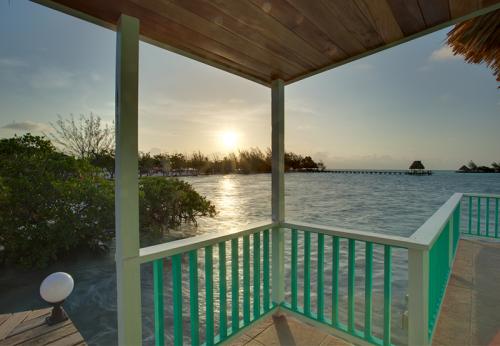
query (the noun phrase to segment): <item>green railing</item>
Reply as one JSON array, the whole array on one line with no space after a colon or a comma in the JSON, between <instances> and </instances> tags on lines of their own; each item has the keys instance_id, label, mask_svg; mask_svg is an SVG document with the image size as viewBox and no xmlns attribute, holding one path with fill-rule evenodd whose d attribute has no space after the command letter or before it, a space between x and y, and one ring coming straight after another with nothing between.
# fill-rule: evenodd
<instances>
[{"instance_id":1,"label":"green railing","mask_svg":"<svg viewBox=\"0 0 500 346\"><path fill-rule=\"evenodd\" d=\"M155 345L162 346L166 344L165 311L165 278L171 279L172 323L172 345L215 345L224 341L272 310L275 306L271 301L270 274L270 234L271 224L266 224L240 232L232 232L191 238L141 249L141 263L153 263L154 327ZM189 306L189 310L183 308L183 303ZM205 330L204 336L200 334L200 330ZM205 323L202 329L200 321Z\"/></svg>"},{"instance_id":2,"label":"green railing","mask_svg":"<svg viewBox=\"0 0 500 346\"><path fill-rule=\"evenodd\" d=\"M297 229L291 229L291 240L290 299L283 304L285 308L326 325L377 345L391 345L391 322L392 284L391 280L392 272L392 252L393 246L376 244L372 242L334 236L319 232L308 231L308 226L299 231L300 226L296 225ZM379 262L383 262L383 313L382 338L376 337L372 332L373 328L372 313L373 299L372 295L374 246L381 248L379 252ZM356 291L355 278L356 266L364 264L364 320L359 322L363 324L363 329L358 328L359 324L356 320ZM347 324L341 323L341 314L339 310L339 300L340 270L342 266L347 267ZM311 285L316 287L316 303L314 307L311 302ZM345 244L346 261L341 261L341 243ZM329 302L325 298L325 286L331 286ZM325 270L329 265L332 274L325 283ZM299 284L303 288L303 300L299 302ZM364 256L364 262L356 258L360 251ZM303 243L302 253L299 254L299 238ZM330 304L329 314L325 313L325 304ZM313 252L316 266L312 268L311 261ZM303 266L298 266L299 255L303 260ZM310 277L313 271L316 275L315 283ZM314 245L310 244L313 234L316 241ZM299 272L302 276L303 280L299 283ZM316 251L312 251L311 246L316 247ZM328 246L330 251L325 251L325 246Z\"/></svg>"},{"instance_id":3,"label":"green railing","mask_svg":"<svg viewBox=\"0 0 500 346\"><path fill-rule=\"evenodd\" d=\"M499 213L500 195L476 194L464 194L463 213L466 221L461 229L462 233L475 236L494 238L500 238Z\"/></svg>"},{"instance_id":4,"label":"green railing","mask_svg":"<svg viewBox=\"0 0 500 346\"><path fill-rule=\"evenodd\" d=\"M300 223L263 223L241 231L231 231L199 236L140 249L140 264L152 266L154 307L154 333L156 345L174 344L215 345L229 340L254 322L278 309L283 309L296 316L354 343L381 345L401 344L403 339L395 337L393 316L396 302L401 313L401 301L395 302L393 293L393 266L408 272L408 323L407 340L410 345L426 345L431 343L458 246L461 233L498 238L499 196L462 194L456 193L442 206L410 237L404 237ZM166 304L165 299L169 299L173 304Z\"/></svg>"}]
</instances>

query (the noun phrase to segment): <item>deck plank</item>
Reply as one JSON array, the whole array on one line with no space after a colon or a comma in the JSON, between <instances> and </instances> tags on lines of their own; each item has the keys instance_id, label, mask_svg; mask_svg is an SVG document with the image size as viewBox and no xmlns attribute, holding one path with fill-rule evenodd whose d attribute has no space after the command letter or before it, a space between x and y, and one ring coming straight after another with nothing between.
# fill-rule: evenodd
<instances>
[{"instance_id":1,"label":"deck plank","mask_svg":"<svg viewBox=\"0 0 500 346\"><path fill-rule=\"evenodd\" d=\"M42 309L1 315L0 332L0 346L11 346L28 344L31 345L50 345L67 346L86 345L85 341L70 319L52 326L47 325L45 322L46 317L50 314L51 308Z\"/></svg>"}]
</instances>

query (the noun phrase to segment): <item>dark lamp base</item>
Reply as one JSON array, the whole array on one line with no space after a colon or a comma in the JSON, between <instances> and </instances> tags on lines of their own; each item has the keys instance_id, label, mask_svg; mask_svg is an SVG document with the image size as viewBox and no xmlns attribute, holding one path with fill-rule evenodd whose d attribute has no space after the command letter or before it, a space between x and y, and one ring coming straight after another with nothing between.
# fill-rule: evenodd
<instances>
[{"instance_id":1,"label":"dark lamp base","mask_svg":"<svg viewBox=\"0 0 500 346\"><path fill-rule=\"evenodd\" d=\"M66 313L62 307L62 302L54 304L53 303L53 307L51 315L46 318L46 323L50 326L68 320L68 317Z\"/></svg>"}]
</instances>

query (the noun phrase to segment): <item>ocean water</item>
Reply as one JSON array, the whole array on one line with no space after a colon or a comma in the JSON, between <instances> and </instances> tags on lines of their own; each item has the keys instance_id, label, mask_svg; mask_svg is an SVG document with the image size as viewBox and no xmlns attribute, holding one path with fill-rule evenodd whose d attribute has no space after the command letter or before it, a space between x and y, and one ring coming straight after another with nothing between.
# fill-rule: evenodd
<instances>
[{"instance_id":1,"label":"ocean water","mask_svg":"<svg viewBox=\"0 0 500 346\"><path fill-rule=\"evenodd\" d=\"M500 174L459 174L451 172L437 172L432 176L325 174L286 173L286 220L296 221L368 231L409 236L455 192L500 193ZM116 345L116 283L113 251L105 255L79 253L42 271L25 271L13 268L3 268L0 274L0 313L45 307L38 294L39 284L47 274L56 271L66 271L75 278L75 290L65 303L65 307L78 328L90 345ZM187 225L171 232L163 241L233 228L244 228L253 222L270 220L271 177L267 174L255 175L200 176L183 178L215 204L218 211L217 217L200 219L197 226ZM401 314L404 310L407 279L407 257L405 251L394 249L393 254L393 292L392 325L396 343L405 343L405 333L400 327ZM143 328L145 344L153 344L152 265L145 264L141 269L142 280ZM374 246L374 333L379 336L382 306L380 297L383 293L383 246ZM361 242L356 249L356 321L363 321L364 249ZM341 321L345 324L347 267L341 264L340 277L340 303ZM171 326L171 286L170 265L167 261L165 268L166 323ZM325 314L330 315L331 286L329 282L332 267L325 265ZM183 304L186 339L188 344L189 302L185 299ZM316 307L315 285L316 270L311 271L311 304ZM287 280L289 284L290 234L286 233ZM331 240L325 239L325 264L331 259ZM316 236L312 235L312 268L316 267L315 256ZM341 241L341 263L346 263L346 241ZM203 253L199 254L200 286L203 282ZM183 289L185 298L188 294L187 273L183 273ZM218 265L218 252L214 249L214 268ZM301 234L299 236L299 254L303 251ZM143 246L151 244L151 239L141 239ZM214 272L214 283L218 280L218 272ZM167 341L172 331L167 327ZM187 258L183 258L183 265L187 268ZM304 281L299 271L299 282ZM299 293L299 304L304 298ZM219 308L216 303L215 313ZM202 327L205 321L201 318Z\"/></svg>"}]
</instances>

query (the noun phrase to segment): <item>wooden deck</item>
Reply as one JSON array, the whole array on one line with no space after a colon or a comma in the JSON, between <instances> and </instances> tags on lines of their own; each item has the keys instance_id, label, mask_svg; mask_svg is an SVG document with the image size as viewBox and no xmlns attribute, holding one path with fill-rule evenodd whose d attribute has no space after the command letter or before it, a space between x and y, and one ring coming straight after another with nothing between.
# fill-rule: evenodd
<instances>
[{"instance_id":1,"label":"wooden deck","mask_svg":"<svg viewBox=\"0 0 500 346\"><path fill-rule=\"evenodd\" d=\"M76 345L81 346L86 344L83 338L70 319L63 322L49 327L45 322L45 318L50 314L51 308L41 309L42 310L26 311L0 315L0 346L29 345L73 346Z\"/></svg>"},{"instance_id":2,"label":"wooden deck","mask_svg":"<svg viewBox=\"0 0 500 346\"><path fill-rule=\"evenodd\" d=\"M244 330L243 334L238 337L233 341L228 344L231 346L268 346L275 345L298 346L348 346L352 344L323 332L315 327L302 322L286 313L278 317L274 316L266 318L252 326Z\"/></svg>"},{"instance_id":3,"label":"wooden deck","mask_svg":"<svg viewBox=\"0 0 500 346\"><path fill-rule=\"evenodd\" d=\"M464 345L500 345L500 243L495 242L464 239L460 241L452 273L443 303L441 312L433 340L433 345L441 346Z\"/></svg>"}]
</instances>

